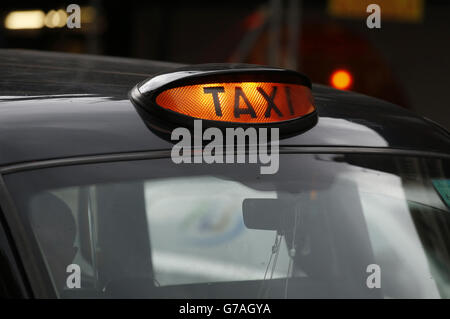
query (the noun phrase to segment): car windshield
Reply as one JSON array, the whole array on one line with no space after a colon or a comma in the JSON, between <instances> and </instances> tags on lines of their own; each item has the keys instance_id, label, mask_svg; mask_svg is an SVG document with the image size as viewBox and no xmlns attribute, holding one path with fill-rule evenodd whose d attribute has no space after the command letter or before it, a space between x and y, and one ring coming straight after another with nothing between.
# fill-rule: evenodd
<instances>
[{"instance_id":1,"label":"car windshield","mask_svg":"<svg viewBox=\"0 0 450 319\"><path fill-rule=\"evenodd\" d=\"M280 171L274 175L260 175L258 167L239 164L205 165L173 164L170 159L155 159L52 167L7 174L5 180L26 230L34 255L44 266L50 286L60 298L126 298L130 297L161 298L450 298L450 265L449 162L441 159L367 154L280 154Z\"/></svg>"}]
</instances>

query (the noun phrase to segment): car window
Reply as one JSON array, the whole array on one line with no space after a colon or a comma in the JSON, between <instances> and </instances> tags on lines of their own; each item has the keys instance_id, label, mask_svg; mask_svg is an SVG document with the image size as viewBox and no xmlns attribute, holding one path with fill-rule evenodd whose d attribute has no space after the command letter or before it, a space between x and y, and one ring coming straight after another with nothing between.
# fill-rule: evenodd
<instances>
[{"instance_id":1,"label":"car window","mask_svg":"<svg viewBox=\"0 0 450 319\"><path fill-rule=\"evenodd\" d=\"M167 159L91 164L49 168L6 175L5 179L24 222L30 228L30 241L34 242L53 280L52 286L62 298L80 297L219 298L305 298L326 297L389 298L450 297L450 214L441 190L435 187L437 181L442 184L449 180L448 164L445 160L377 155L288 154L280 156L280 171L275 175L261 176L257 168L235 165L178 165ZM381 275L381 287L372 287L369 280L374 266ZM74 275L73 264L80 268L80 286L74 287Z\"/></svg>"}]
</instances>

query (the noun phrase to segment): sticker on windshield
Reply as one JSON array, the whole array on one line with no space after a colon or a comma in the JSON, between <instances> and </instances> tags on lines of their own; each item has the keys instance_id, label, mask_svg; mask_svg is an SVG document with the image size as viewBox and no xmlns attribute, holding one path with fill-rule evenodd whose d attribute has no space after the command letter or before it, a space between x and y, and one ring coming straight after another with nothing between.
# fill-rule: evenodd
<instances>
[{"instance_id":1,"label":"sticker on windshield","mask_svg":"<svg viewBox=\"0 0 450 319\"><path fill-rule=\"evenodd\" d=\"M432 180L433 185L446 205L448 206L446 207L450 207L450 181L449 179L445 180L443 179L439 179L441 180Z\"/></svg>"}]
</instances>

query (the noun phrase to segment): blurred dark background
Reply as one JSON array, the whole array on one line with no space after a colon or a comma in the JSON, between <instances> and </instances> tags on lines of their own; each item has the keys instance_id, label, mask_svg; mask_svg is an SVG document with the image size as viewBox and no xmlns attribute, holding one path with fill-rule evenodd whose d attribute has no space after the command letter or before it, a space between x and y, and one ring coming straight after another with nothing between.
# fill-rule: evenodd
<instances>
[{"instance_id":1,"label":"blurred dark background","mask_svg":"<svg viewBox=\"0 0 450 319\"><path fill-rule=\"evenodd\" d=\"M130 57L186 63L239 62L273 65L298 70L308 75L314 82L371 95L397 104L438 122L449 130L450 126L449 78L450 74L450 1L400 0L329 0L325 1L277 0L253 1L110 1L102 0L80 1L16 1L2 0L0 14L2 25L0 32L0 48L21 48ZM81 6L81 29L69 29L65 24L67 17L66 8L71 2ZM366 24L367 16L366 8L371 2L381 6L381 29L369 29Z\"/></svg>"}]
</instances>

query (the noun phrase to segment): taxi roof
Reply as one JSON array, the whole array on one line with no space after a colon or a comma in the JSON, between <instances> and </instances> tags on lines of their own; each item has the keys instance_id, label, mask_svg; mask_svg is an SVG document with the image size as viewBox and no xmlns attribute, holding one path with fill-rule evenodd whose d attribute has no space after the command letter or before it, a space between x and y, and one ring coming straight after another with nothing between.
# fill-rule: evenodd
<instances>
[{"instance_id":1,"label":"taxi roof","mask_svg":"<svg viewBox=\"0 0 450 319\"><path fill-rule=\"evenodd\" d=\"M129 99L128 93L136 84L157 73L177 68L180 64L134 59L23 50L0 50L0 151L0 166L44 160L73 157L170 149L172 145L149 130ZM449 133L438 126L400 107L381 100L355 93L337 90L321 85L313 85L313 94L319 117L318 124L307 132L280 141L280 147L348 147L409 150L448 154L450 149Z\"/></svg>"}]
</instances>

